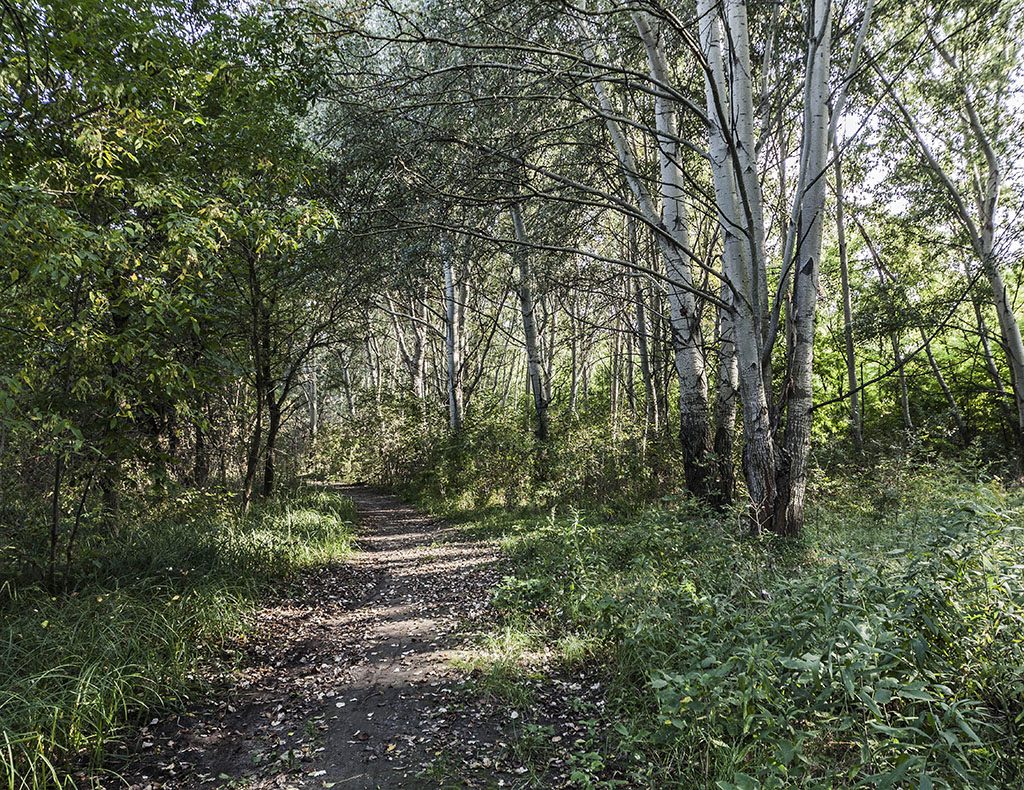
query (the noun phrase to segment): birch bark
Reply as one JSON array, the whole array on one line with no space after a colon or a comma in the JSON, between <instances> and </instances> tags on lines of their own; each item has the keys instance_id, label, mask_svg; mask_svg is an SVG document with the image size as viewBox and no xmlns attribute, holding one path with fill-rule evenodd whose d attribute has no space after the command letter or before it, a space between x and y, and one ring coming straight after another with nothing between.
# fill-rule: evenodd
<instances>
[{"instance_id":1,"label":"birch bark","mask_svg":"<svg viewBox=\"0 0 1024 790\"><path fill-rule=\"evenodd\" d=\"M741 227L749 251L758 345L763 348L768 318L767 261L762 192L754 132L755 117L749 39L749 27L746 0L725 0L724 18L726 35L724 43L729 67L730 120L736 169L737 218L742 216L744 221ZM766 388L770 388L770 355L762 352L765 362Z\"/></svg>"},{"instance_id":2,"label":"birch bark","mask_svg":"<svg viewBox=\"0 0 1024 790\"><path fill-rule=\"evenodd\" d=\"M453 250L449 239L444 234L441 239L441 252L444 275L444 296L446 324L445 344L446 356L446 379L449 410L449 426L454 433L461 432L463 421L463 398L461 382L461 368L460 311L457 305Z\"/></svg>"},{"instance_id":3,"label":"birch bark","mask_svg":"<svg viewBox=\"0 0 1024 790\"><path fill-rule=\"evenodd\" d=\"M539 338L529 264L526 230L520 205L514 202L510 208L515 238L518 243L515 248L514 254L518 271L518 282L517 287L523 323L527 361L528 386L533 398L536 422L535 435L540 442L546 442L548 437L548 405L550 400L548 392L546 371Z\"/></svg>"},{"instance_id":4,"label":"birch bark","mask_svg":"<svg viewBox=\"0 0 1024 790\"><path fill-rule=\"evenodd\" d=\"M667 85L670 79L661 36L653 19L647 13L636 13L633 18L646 50L650 72L656 88L654 101L659 170L660 212L639 174L637 163L621 125L615 119L610 99L601 81L594 79L593 86L624 175L647 221L666 230L657 236L669 281L670 320L676 371L679 382L680 438L683 451L684 470L688 490L696 496L706 497L710 489L713 444L709 416L708 385L701 326L693 291L693 280L690 265L691 249L685 200L684 176L679 163L679 138L675 106L657 85Z\"/></svg>"},{"instance_id":5,"label":"birch bark","mask_svg":"<svg viewBox=\"0 0 1024 790\"><path fill-rule=\"evenodd\" d=\"M780 456L774 526L779 534L796 535L803 525L812 421L814 336L822 239L829 129L829 74L831 62L831 0L814 0L808 22L808 66L806 79L802 155L805 188L798 194L798 237L793 261L792 296L789 318L793 340L787 374L788 391L786 402L784 449Z\"/></svg>"},{"instance_id":6,"label":"birch bark","mask_svg":"<svg viewBox=\"0 0 1024 790\"><path fill-rule=\"evenodd\" d=\"M750 502L750 521L753 532L759 532L770 523L774 507L776 451L770 422L761 344L761 320L755 263L751 251L751 237L743 232L747 219L741 215L738 178L727 135L731 133L729 108L732 96L725 72L721 22L715 0L698 0L699 33L701 49L706 60L705 93L709 123L709 151L719 222L723 237L723 279L729 291L729 315L735 356L738 364L737 377L743 416L744 443L743 466Z\"/></svg>"}]
</instances>

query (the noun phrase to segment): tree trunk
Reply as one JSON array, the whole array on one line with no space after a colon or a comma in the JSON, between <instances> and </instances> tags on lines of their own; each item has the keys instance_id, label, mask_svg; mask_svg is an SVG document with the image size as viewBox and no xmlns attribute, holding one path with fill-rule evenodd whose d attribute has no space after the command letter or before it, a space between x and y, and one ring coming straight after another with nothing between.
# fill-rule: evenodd
<instances>
[{"instance_id":1,"label":"tree trunk","mask_svg":"<svg viewBox=\"0 0 1024 790\"><path fill-rule=\"evenodd\" d=\"M700 43L708 65L705 74L705 92L709 126L709 152L719 220L723 238L723 279L731 297L728 302L738 371L738 385L743 415L743 468L749 496L749 520L752 531L758 533L771 525L776 497L775 480L776 452L770 419L760 335L761 325L757 280L749 239L742 235L744 226L740 210L739 187L735 166L726 131L729 120L729 96L725 74L721 25L714 0L700 0L698 7ZM746 34L744 29L733 34Z\"/></svg>"},{"instance_id":2,"label":"tree trunk","mask_svg":"<svg viewBox=\"0 0 1024 790\"><path fill-rule=\"evenodd\" d=\"M693 291L690 263L691 249L685 201L685 179L680 165L678 124L674 104L659 88L654 98L662 211L660 217L648 192L637 176L638 169L625 137L618 125L609 117L606 122L614 141L624 173L649 220L665 229L665 234L657 234L665 261L676 372L679 380L680 437L687 488L696 497L707 498L711 491L713 441L709 417L708 387L701 326ZM649 14L637 12L633 18L646 50L651 77L657 84L669 84L670 76L662 38L656 22ZM608 108L610 103L602 87L598 92L601 105Z\"/></svg>"},{"instance_id":3,"label":"tree trunk","mask_svg":"<svg viewBox=\"0 0 1024 790\"><path fill-rule=\"evenodd\" d=\"M268 422L265 446L264 471L261 494L263 498L269 498L273 493L276 480L276 464L277 442L281 425L281 404L272 391L267 393L266 397L268 416Z\"/></svg>"},{"instance_id":4,"label":"tree trunk","mask_svg":"<svg viewBox=\"0 0 1024 790\"><path fill-rule=\"evenodd\" d=\"M721 307L718 314L719 361L716 399L714 449L717 472L716 504L723 506L731 504L734 498L736 482L733 454L738 392L738 371L736 357L734 332L731 312ZM732 294L724 281L721 290L723 302L728 303Z\"/></svg>"},{"instance_id":5,"label":"tree trunk","mask_svg":"<svg viewBox=\"0 0 1024 790\"><path fill-rule=\"evenodd\" d=\"M444 291L446 326L446 343L447 391L449 410L449 423L451 430L455 433L461 432L463 423L463 394L461 382L461 369L459 311L457 303L453 253L449 239L443 235L441 242L442 263L444 268Z\"/></svg>"},{"instance_id":6,"label":"tree trunk","mask_svg":"<svg viewBox=\"0 0 1024 790\"><path fill-rule=\"evenodd\" d=\"M425 301L419 305L421 311L420 320L412 320L412 327L414 335L413 354L413 389L416 396L420 401L426 420L426 389L425 382L426 378L427 322L427 313ZM416 316L415 303L410 303L410 315Z\"/></svg>"},{"instance_id":7,"label":"tree trunk","mask_svg":"<svg viewBox=\"0 0 1024 790\"><path fill-rule=\"evenodd\" d=\"M634 291L635 313L638 353L644 389L645 411L645 433L658 432L660 418L649 349L646 308L641 277L634 276Z\"/></svg>"},{"instance_id":8,"label":"tree trunk","mask_svg":"<svg viewBox=\"0 0 1024 790\"><path fill-rule=\"evenodd\" d=\"M843 330L845 357L847 372L847 383L849 390L849 427L851 440L854 450L859 454L863 449L862 417L860 404L861 398L858 384L853 327L852 300L849 273L848 252L845 231L844 196L841 161L837 147L833 144L836 199L836 216L843 314Z\"/></svg>"},{"instance_id":9,"label":"tree trunk","mask_svg":"<svg viewBox=\"0 0 1024 790\"><path fill-rule=\"evenodd\" d=\"M609 385L611 434L613 442L617 441L620 403L620 363L622 336L617 315L613 323L613 340L610 364L610 380Z\"/></svg>"},{"instance_id":10,"label":"tree trunk","mask_svg":"<svg viewBox=\"0 0 1024 790\"><path fill-rule=\"evenodd\" d=\"M1016 407L1016 437L1022 460L1024 457L1024 345L1019 324L1014 313L1011 299L993 252L989 248L985 255L984 265L986 274L993 292L993 301L997 314L1002 342L1011 376L1011 384Z\"/></svg>"},{"instance_id":11,"label":"tree trunk","mask_svg":"<svg viewBox=\"0 0 1024 790\"><path fill-rule=\"evenodd\" d=\"M210 467L209 451L206 432L203 425L198 420L194 426L195 438L193 472L192 476L193 484L200 488L205 487L209 481Z\"/></svg>"},{"instance_id":12,"label":"tree trunk","mask_svg":"<svg viewBox=\"0 0 1024 790\"><path fill-rule=\"evenodd\" d=\"M252 433L249 443L246 460L245 474L243 479L242 502L243 512L248 510L251 503L262 445L264 390L258 382L256 389L256 409Z\"/></svg>"},{"instance_id":13,"label":"tree trunk","mask_svg":"<svg viewBox=\"0 0 1024 790\"><path fill-rule=\"evenodd\" d=\"M310 424L310 444L314 446L318 437L321 417L320 408L319 376L315 361L311 360L308 366L308 383L307 400L309 407L308 417Z\"/></svg>"},{"instance_id":14,"label":"tree trunk","mask_svg":"<svg viewBox=\"0 0 1024 790\"><path fill-rule=\"evenodd\" d=\"M798 241L794 254L791 308L787 317L792 329L793 342L789 360L784 449L780 458L774 528L780 534L797 535L803 527L813 409L813 351L824 212L829 115L828 110L829 76L831 53L831 0L814 0L807 29L809 39L804 110L804 134L802 144L803 191L798 196Z\"/></svg>"},{"instance_id":15,"label":"tree trunk","mask_svg":"<svg viewBox=\"0 0 1024 790\"><path fill-rule=\"evenodd\" d=\"M746 0L725 0L725 25L727 34L724 43L727 47L730 79L729 92L736 185L735 195L737 199L735 218L750 261L751 290L758 345L763 349L766 337L768 317L767 260L762 192L754 131L756 118L753 100L753 84L749 40L749 26ZM771 352L762 350L764 387L770 393L771 383Z\"/></svg>"},{"instance_id":16,"label":"tree trunk","mask_svg":"<svg viewBox=\"0 0 1024 790\"><path fill-rule=\"evenodd\" d=\"M908 431L913 431L914 425L910 408L909 395L905 371L905 361L902 354L901 345L897 333L893 332L890 336L890 343L897 372L898 386L898 394L904 428Z\"/></svg>"},{"instance_id":17,"label":"tree trunk","mask_svg":"<svg viewBox=\"0 0 1024 790\"><path fill-rule=\"evenodd\" d=\"M578 396L580 380L579 359L579 330L577 325L570 314L570 383L568 405L569 415L575 415L577 411Z\"/></svg>"},{"instance_id":18,"label":"tree trunk","mask_svg":"<svg viewBox=\"0 0 1024 790\"><path fill-rule=\"evenodd\" d=\"M513 203L510 208L515 237L518 243L514 250L518 271L518 292L524 329L527 364L528 385L533 397L536 423L535 434L539 442L546 442L548 438L548 408L549 398L545 370L538 333L532 288L530 277L528 249L525 245L527 240L524 222L519 204Z\"/></svg>"}]
</instances>

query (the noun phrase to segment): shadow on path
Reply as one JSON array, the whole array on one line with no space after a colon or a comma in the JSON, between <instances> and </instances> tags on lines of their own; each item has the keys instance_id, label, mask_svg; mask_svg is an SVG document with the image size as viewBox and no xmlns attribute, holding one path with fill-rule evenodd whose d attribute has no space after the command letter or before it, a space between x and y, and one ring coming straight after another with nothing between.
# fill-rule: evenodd
<instances>
[{"instance_id":1,"label":"shadow on path","mask_svg":"<svg viewBox=\"0 0 1024 790\"><path fill-rule=\"evenodd\" d=\"M158 788L229 787L268 788L424 788L434 784L424 773L432 758L460 738L469 749L489 748L498 735L491 715L450 703L465 680L450 662L467 644L473 624L489 617L490 591L497 579L497 553L492 543L457 540L452 526L420 514L393 497L359 485L340 489L355 502L359 513L358 552L349 562L313 571L302 579L297 593L260 611L252 638L236 647L241 666L218 680L216 692L188 713L150 722L143 730L122 780L105 782L107 787Z\"/></svg>"}]
</instances>

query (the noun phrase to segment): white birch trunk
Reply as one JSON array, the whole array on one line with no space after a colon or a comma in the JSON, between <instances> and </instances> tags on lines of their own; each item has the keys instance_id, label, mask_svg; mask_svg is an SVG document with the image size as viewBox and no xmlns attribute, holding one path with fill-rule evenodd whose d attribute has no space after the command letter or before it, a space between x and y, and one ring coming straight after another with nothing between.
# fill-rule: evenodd
<instances>
[{"instance_id":1,"label":"white birch trunk","mask_svg":"<svg viewBox=\"0 0 1024 790\"><path fill-rule=\"evenodd\" d=\"M441 252L444 275L444 295L446 326L445 344L446 352L446 378L449 413L449 426L455 434L461 431L463 423L463 396L461 382L461 345L459 320L461 312L457 304L454 265L454 257L450 242L445 235L441 237Z\"/></svg>"},{"instance_id":2,"label":"white birch trunk","mask_svg":"<svg viewBox=\"0 0 1024 790\"><path fill-rule=\"evenodd\" d=\"M767 259L762 192L754 132L755 114L753 99L753 83L749 42L749 27L746 0L725 0L725 40L719 44L727 47L729 68L729 98L731 133L734 149L737 183L737 218L743 217L741 229L749 250L748 254L752 263L752 291L754 298L759 347L763 347L768 318ZM765 386L770 388L770 354L763 353L765 368Z\"/></svg>"},{"instance_id":3,"label":"white birch trunk","mask_svg":"<svg viewBox=\"0 0 1024 790\"><path fill-rule=\"evenodd\" d=\"M688 491L697 496L706 497L709 487L713 446L709 417L708 385L702 333L693 290L693 280L690 265L691 249L686 212L684 178L679 163L678 132L675 107L659 86L668 84L670 79L661 39L650 16L638 12L634 19L647 52L650 72L655 85L655 112L660 182L661 213L640 178L636 161L621 126L614 119L610 100L602 84L595 80L594 88L625 177L648 222L665 230L658 235L658 243L665 261L676 372L679 382L680 435Z\"/></svg>"},{"instance_id":4,"label":"white birch trunk","mask_svg":"<svg viewBox=\"0 0 1024 790\"><path fill-rule=\"evenodd\" d=\"M700 44L708 65L705 75L705 92L709 122L709 152L719 218L723 239L723 279L730 291L730 326L738 369L738 385L743 413L744 445L744 471L750 502L750 518L753 531L758 532L770 524L775 498L775 448L770 422L762 354L760 313L755 265L751 256L750 236L742 234L743 222L740 212L739 188L734 159L727 140L727 109L730 98L725 74L721 27L714 0L698 0Z\"/></svg>"},{"instance_id":5,"label":"white birch trunk","mask_svg":"<svg viewBox=\"0 0 1024 790\"><path fill-rule=\"evenodd\" d=\"M792 298L789 319L793 335L788 374L784 450L780 457L774 528L782 534L796 535L803 526L813 407L813 358L815 325L822 240L829 130L829 76L831 61L831 0L815 0L808 24L809 49L805 96L805 120L801 159L805 170L800 180L805 186L799 194L798 229L792 276Z\"/></svg>"},{"instance_id":6,"label":"white birch trunk","mask_svg":"<svg viewBox=\"0 0 1024 790\"><path fill-rule=\"evenodd\" d=\"M546 371L538 332L530 274L526 232L520 206L514 202L510 208L515 238L518 243L514 251L518 272L518 283L517 287L523 323L527 361L528 385L534 404L536 422L535 435L539 441L544 442L548 439L548 410L549 399Z\"/></svg>"}]
</instances>

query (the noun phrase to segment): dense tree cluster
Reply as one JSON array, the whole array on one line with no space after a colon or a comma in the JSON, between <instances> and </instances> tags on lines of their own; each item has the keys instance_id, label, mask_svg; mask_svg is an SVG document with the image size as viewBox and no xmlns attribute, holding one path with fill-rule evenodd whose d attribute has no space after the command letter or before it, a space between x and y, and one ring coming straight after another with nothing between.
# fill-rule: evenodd
<instances>
[{"instance_id":1,"label":"dense tree cluster","mask_svg":"<svg viewBox=\"0 0 1024 790\"><path fill-rule=\"evenodd\" d=\"M4 521L45 526L50 576L83 520L113 531L124 492L215 481L240 492L243 505L274 490L288 416L305 448L327 423L370 473L395 479L451 466L439 448L471 449L486 425L504 458L523 456L521 487L559 481L565 467L603 465L566 456L567 443L633 462L629 470L718 505L745 501L751 528L794 535L802 527L813 437L842 437L856 453L903 430L944 448L976 445L984 456L1019 469L1024 436L1024 349L1014 304L1021 263L1019 240L1020 12L1009 3L936 2L910 10L897 3L549 3L309 3L240 9L200 3L51 2L3 6L3 303L1 307Z\"/></svg>"},{"instance_id":2,"label":"dense tree cluster","mask_svg":"<svg viewBox=\"0 0 1024 790\"><path fill-rule=\"evenodd\" d=\"M301 134L300 124L320 75L302 32L285 18L206 4L122 2L5 4L2 29L3 179L0 185L3 301L0 307L0 497L4 523L19 529L17 542L46 540L45 553L28 546L17 561L39 568L42 553L51 583L60 557L70 558L82 522L114 535L122 496L172 484L242 481L243 500L248 503L258 477L263 496L272 492L281 425L323 349L340 336L354 283L334 206L316 186L331 170Z\"/></svg>"},{"instance_id":3,"label":"dense tree cluster","mask_svg":"<svg viewBox=\"0 0 1024 790\"><path fill-rule=\"evenodd\" d=\"M896 3L751 3L730 0L687 4L440 3L406 6L382 3L349 14L314 4L313 12L338 39L339 67L321 105L329 140L343 127L345 156L377 173L376 201L362 207L404 257L367 317L365 345L346 350L346 386L375 395L411 393L424 405L448 402L450 431L520 410L525 380L539 449L565 437L596 393L614 426L627 414L645 437L676 434L681 452L678 473L691 493L714 503L747 500L752 529L794 534L802 527L813 436L843 438L855 453L904 431L940 447L983 446L983 455L1019 470L1024 422L1023 352L1014 300L1020 276L1020 173L1013 140L1020 123L1020 11L1005 3L934 3L910 10ZM541 458L533 475L550 474Z\"/></svg>"}]
</instances>

